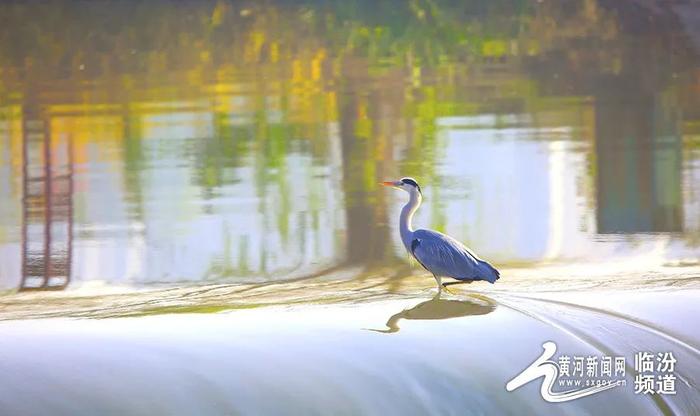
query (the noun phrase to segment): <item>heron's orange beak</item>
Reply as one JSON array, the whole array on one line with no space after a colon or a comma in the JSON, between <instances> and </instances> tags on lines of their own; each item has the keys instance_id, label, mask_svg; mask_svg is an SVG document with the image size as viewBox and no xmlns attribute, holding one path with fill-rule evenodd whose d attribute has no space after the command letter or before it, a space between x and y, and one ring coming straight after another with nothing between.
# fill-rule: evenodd
<instances>
[{"instance_id":1,"label":"heron's orange beak","mask_svg":"<svg viewBox=\"0 0 700 416\"><path fill-rule=\"evenodd\" d=\"M395 183L390 181L386 181L384 182L380 182L381 185L386 186L392 187L396 185L393 184Z\"/></svg>"}]
</instances>

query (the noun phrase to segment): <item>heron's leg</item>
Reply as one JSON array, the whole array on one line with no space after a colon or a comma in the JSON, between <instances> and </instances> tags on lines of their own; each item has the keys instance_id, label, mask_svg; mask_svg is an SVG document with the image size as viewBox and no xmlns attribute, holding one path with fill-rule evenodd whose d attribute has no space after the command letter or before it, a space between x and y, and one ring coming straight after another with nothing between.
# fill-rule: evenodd
<instances>
[{"instance_id":1,"label":"heron's leg","mask_svg":"<svg viewBox=\"0 0 700 416\"><path fill-rule=\"evenodd\" d=\"M455 293L452 291L447 287L448 283L443 284L442 281L441 277L436 275L433 275L437 282L438 288L438 298L441 293L443 288L444 289L449 293L454 295Z\"/></svg>"},{"instance_id":2,"label":"heron's leg","mask_svg":"<svg viewBox=\"0 0 700 416\"><path fill-rule=\"evenodd\" d=\"M437 283L438 292L437 293L437 297L439 297L442 291L443 286L442 284L441 277L438 276L434 274L433 275Z\"/></svg>"}]
</instances>

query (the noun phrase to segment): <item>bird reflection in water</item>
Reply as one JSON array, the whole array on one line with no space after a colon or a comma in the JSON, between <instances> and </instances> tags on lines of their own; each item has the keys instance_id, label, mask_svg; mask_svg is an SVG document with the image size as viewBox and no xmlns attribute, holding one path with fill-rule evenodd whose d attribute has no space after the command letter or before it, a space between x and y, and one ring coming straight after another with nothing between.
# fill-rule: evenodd
<instances>
[{"instance_id":1,"label":"bird reflection in water","mask_svg":"<svg viewBox=\"0 0 700 416\"><path fill-rule=\"evenodd\" d=\"M386 333L392 333L399 332L400 328L398 324L401 319L416 320L440 320L467 316L480 315L485 315L492 312L496 309L496 302L491 298L478 294L471 294L468 299L457 300L447 299L441 299L439 295L427 301L418 304L410 309L406 309L391 316L386 323L387 329L369 329L372 331Z\"/></svg>"}]
</instances>

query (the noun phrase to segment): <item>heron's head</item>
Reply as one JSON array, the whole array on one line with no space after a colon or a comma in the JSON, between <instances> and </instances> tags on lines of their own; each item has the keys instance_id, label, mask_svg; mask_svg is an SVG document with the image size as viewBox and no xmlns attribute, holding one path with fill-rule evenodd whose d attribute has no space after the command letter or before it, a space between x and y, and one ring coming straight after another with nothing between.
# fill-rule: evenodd
<instances>
[{"instance_id":1,"label":"heron's head","mask_svg":"<svg viewBox=\"0 0 700 416\"><path fill-rule=\"evenodd\" d=\"M416 193L422 195L420 187L416 181L412 178L408 177L405 177L397 181L393 181L381 182L382 185L391 187L405 191L411 194Z\"/></svg>"}]
</instances>

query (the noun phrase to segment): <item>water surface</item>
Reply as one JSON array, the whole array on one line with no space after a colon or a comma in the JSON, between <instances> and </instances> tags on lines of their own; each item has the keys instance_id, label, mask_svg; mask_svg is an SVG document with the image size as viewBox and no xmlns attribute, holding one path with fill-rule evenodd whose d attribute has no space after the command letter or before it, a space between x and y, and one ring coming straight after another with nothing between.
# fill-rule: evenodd
<instances>
[{"instance_id":1,"label":"water surface","mask_svg":"<svg viewBox=\"0 0 700 416\"><path fill-rule=\"evenodd\" d=\"M565 5L508 1L482 6L438 2L430 5L344 3L314 4L195 2L175 7L167 2L87 5L68 2L2 5L0 116L0 282L6 289L77 285L95 281L131 285L155 283L277 281L337 267L405 264L395 224L404 195L377 188L377 181L411 175L420 180L426 199L416 223L449 232L501 267L557 262L653 259L655 264L697 264L700 236L698 43L687 14L672 7L662 11L586 0Z\"/></svg>"},{"instance_id":2,"label":"water surface","mask_svg":"<svg viewBox=\"0 0 700 416\"><path fill-rule=\"evenodd\" d=\"M342 414L589 414L694 414L700 408L697 371L700 353L686 341L698 331L664 332L657 330L658 321L638 321L623 314L635 311L635 301L662 310L672 296L677 303L680 299L669 293L627 295L614 309L624 312L615 314L591 308L508 296L463 296L458 299L420 300L408 298L350 304L273 307L208 314L185 314L91 320L48 319L27 322L11 321L0 323L3 334L14 341L0 345L0 381L4 387L0 397L0 405L11 414L36 415L46 414L248 414L331 413ZM627 384L587 398L556 404L547 403L539 397L539 380L508 393L504 384L540 354L543 340L556 341L561 354L625 356L628 363ZM631 350L673 351L678 360L676 396L634 395ZM697 314L697 303L679 302L673 313ZM664 313L655 316L661 320L673 317Z\"/></svg>"},{"instance_id":3,"label":"water surface","mask_svg":"<svg viewBox=\"0 0 700 416\"><path fill-rule=\"evenodd\" d=\"M0 409L9 414L278 414L282 413L389 414L699 414L700 329L696 324L700 266L700 12L695 4L582 0L561 3L508 0L463 3L436 1L167 2L16 2L0 4L0 328ZM626 375L628 386L564 404L546 404L539 395L539 380L508 393L504 384L540 354L545 341L555 341L563 354L623 355L630 366L636 351L673 351L678 359L677 396L634 395L632 369ZM455 287L456 294L433 300L434 280L408 261L398 237L398 213L406 195L378 187L377 182L415 176L426 196L415 223L454 235L502 270L498 284Z\"/></svg>"}]
</instances>

